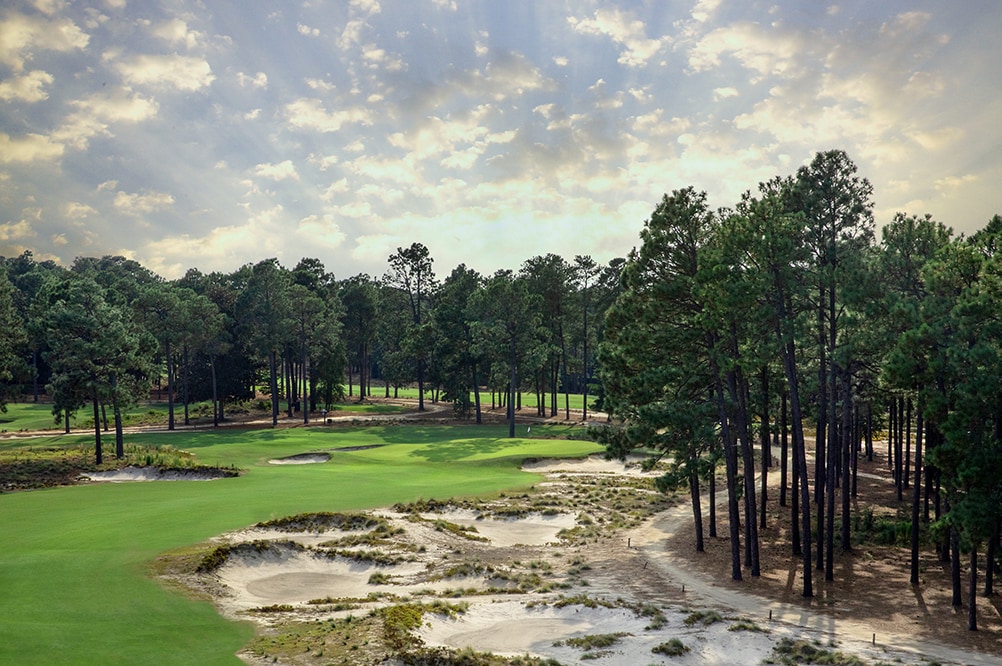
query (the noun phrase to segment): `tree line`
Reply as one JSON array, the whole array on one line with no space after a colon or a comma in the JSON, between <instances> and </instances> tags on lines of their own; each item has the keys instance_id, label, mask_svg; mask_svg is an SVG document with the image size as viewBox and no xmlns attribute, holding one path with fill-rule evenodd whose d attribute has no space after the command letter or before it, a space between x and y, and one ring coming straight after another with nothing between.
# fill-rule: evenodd
<instances>
[{"instance_id":1,"label":"tree line","mask_svg":"<svg viewBox=\"0 0 1002 666\"><path fill-rule=\"evenodd\" d=\"M844 151L823 151L794 174L762 183L729 209L710 210L704 193L689 187L665 195L643 226L640 246L630 253L621 271L621 292L608 312L598 359L607 410L621 426L598 433L610 451L621 456L642 447L671 467L659 482L664 487L689 487L699 551L703 549L702 485L710 485L710 535L716 536L715 471L724 467L732 578L760 574L758 530L767 525L768 475L779 454L779 504L791 513L791 555L801 559L802 596L814 596L813 572L833 581L835 559L850 551L859 459L885 455L902 507L910 505L911 583L919 585L919 549L926 543L951 567L955 606L962 606L961 558L968 554L968 628L975 629L979 553L987 547L985 593L990 594L997 565L1002 501L1002 220L997 214L982 230L966 238L930 217L900 213L875 236L871 186ZM888 451L874 451L874 430L887 429Z\"/></svg>"},{"instance_id":2,"label":"tree line","mask_svg":"<svg viewBox=\"0 0 1002 666\"><path fill-rule=\"evenodd\" d=\"M730 208L710 210L705 192L686 187L664 196L640 231L640 244L625 258L600 265L586 255L568 261L550 253L486 276L461 264L439 281L428 248L417 242L388 256L386 274L338 279L317 259L304 258L291 270L272 257L229 273L190 271L169 281L125 257L79 258L67 269L26 253L0 261L0 408L14 395L48 395L55 419L66 427L85 409L94 419L96 456L101 462L101 426L115 422L117 454L122 454L121 411L158 389L168 400L168 428L175 428L177 407L188 425L190 404L209 400L215 425L226 419L225 406L254 398L261 387L270 400L272 424L300 413L303 420L345 398L365 399L378 379L385 392L417 384L420 410L426 398L450 403L458 416L481 421L483 402L506 408L510 435L523 390L536 393L539 415L570 414L569 393L584 394L584 421L590 407L607 411L613 426L594 430L613 456L644 449L669 466L658 482L662 489L689 488L699 550L706 530L716 537L717 471L724 477L732 578L760 574L758 530L767 526L768 474L779 473L778 502L791 518L790 553L801 560L802 595L814 596L813 572L833 581L836 558L850 552L859 460L884 457L899 499L910 515L911 583L919 585L919 551L930 547L951 569L955 606L962 606L962 555L967 555L969 627L976 628L976 592L979 569L991 594L999 556L1002 486L1002 217L995 216L977 233L963 237L931 217L898 213L876 239L871 186L844 151L821 152L794 174L763 182ZM709 493L708 525L704 526L703 489ZM875 447L876 433L886 436L886 452Z\"/></svg>"},{"instance_id":3,"label":"tree line","mask_svg":"<svg viewBox=\"0 0 1002 666\"><path fill-rule=\"evenodd\" d=\"M436 277L428 248L418 242L389 255L385 274L377 279L363 273L340 281L317 259L304 258L290 270L273 258L242 266L232 273L189 271L177 280L165 280L136 261L119 256L78 257L68 269L26 253L0 261L0 409L15 396L50 399L55 420L68 430L79 413L93 414L97 461L101 462L101 424L115 423L117 453L122 455L122 409L157 392L167 400L169 429L180 419L190 424L189 405L210 400L214 425L226 419L225 405L253 399L261 389L270 399L272 424L277 424L284 404L287 419L301 413L302 421L346 398L364 399L372 394L372 379L381 380L385 392L417 384L421 411L426 397L449 402L460 417L482 420L481 393L489 390L492 402L509 407L509 433L514 435L514 415L524 391L536 392L539 414L557 415L560 390L570 419L568 392L584 393L587 414L589 384L595 380L595 353L605 312L618 286L618 261L602 267L588 256L577 256L572 263L552 254L531 258L517 271L503 270L487 277L461 264L441 281Z\"/></svg>"}]
</instances>

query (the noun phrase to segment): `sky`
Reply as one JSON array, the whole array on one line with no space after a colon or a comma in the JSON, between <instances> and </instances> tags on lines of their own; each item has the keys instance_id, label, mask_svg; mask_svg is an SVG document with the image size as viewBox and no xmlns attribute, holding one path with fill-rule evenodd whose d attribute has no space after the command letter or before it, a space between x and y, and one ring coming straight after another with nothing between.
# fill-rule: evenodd
<instances>
[{"instance_id":1,"label":"sky","mask_svg":"<svg viewBox=\"0 0 1002 666\"><path fill-rule=\"evenodd\" d=\"M69 265L79 256L125 255L170 280L191 269L228 272L273 256L290 269L303 257L319 258L337 278L386 273L388 255L417 241L427 246L440 278L462 263L487 275L541 255L589 255L601 263L628 254L662 195L689 186L706 192L711 208L730 206L764 179L792 174L821 150L843 149L873 185L877 229L899 212L932 216L960 233L973 233L1002 208L1002 3L995 0L916 1L591 0L7 0L0 4L0 257L23 253Z\"/></svg>"}]
</instances>

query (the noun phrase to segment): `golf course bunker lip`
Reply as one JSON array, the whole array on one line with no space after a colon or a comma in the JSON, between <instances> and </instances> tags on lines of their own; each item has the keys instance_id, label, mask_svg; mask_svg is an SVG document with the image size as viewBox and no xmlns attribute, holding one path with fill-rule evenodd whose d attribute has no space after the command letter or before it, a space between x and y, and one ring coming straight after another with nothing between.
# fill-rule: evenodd
<instances>
[{"instance_id":1,"label":"golf course bunker lip","mask_svg":"<svg viewBox=\"0 0 1002 666\"><path fill-rule=\"evenodd\" d=\"M371 449L380 448L386 445L383 444L373 444L369 445L364 445L341 447L329 449L330 451L337 452L347 452L367 450Z\"/></svg>"},{"instance_id":2,"label":"golf course bunker lip","mask_svg":"<svg viewBox=\"0 0 1002 666\"><path fill-rule=\"evenodd\" d=\"M596 474L607 475L618 474L634 476L659 476L659 472L644 472L639 464L646 456L629 456L625 462L616 459L607 460L600 454L583 458L573 459L549 458L525 461L522 466L523 471L532 473L547 474L567 473L572 474Z\"/></svg>"},{"instance_id":3,"label":"golf course bunker lip","mask_svg":"<svg viewBox=\"0 0 1002 666\"><path fill-rule=\"evenodd\" d=\"M729 631L732 621L722 621L709 626L686 627L683 623L689 612L681 609L662 609L668 620L664 629L648 629L650 618L640 617L632 610L625 608L537 605L528 606L522 602L513 600L474 604L464 613L451 618L433 614L426 615L424 624L414 633L429 646L442 646L457 649L472 648L504 656L529 655L556 660L560 663L580 663L583 658L606 657L600 663L641 664L645 663L718 664L728 663L743 664L761 663L771 655L773 644L783 636L790 635L789 628L773 626L769 632ZM674 637L680 637L691 653L668 662L652 654L652 648ZM567 639L598 635L619 635L613 644L586 657L587 649L568 644Z\"/></svg>"},{"instance_id":4,"label":"golf course bunker lip","mask_svg":"<svg viewBox=\"0 0 1002 666\"><path fill-rule=\"evenodd\" d=\"M202 470L196 469L190 470L162 469L154 467L144 467L130 466L115 470L92 472L81 474L81 478L94 482L109 482L113 483L132 482L165 481L206 481L232 477L237 474L218 470Z\"/></svg>"},{"instance_id":5,"label":"golf course bunker lip","mask_svg":"<svg viewBox=\"0 0 1002 666\"><path fill-rule=\"evenodd\" d=\"M327 453L308 453L298 454L281 458L271 459L267 463L274 465L287 465L310 464L316 464L328 462L331 456Z\"/></svg>"},{"instance_id":6,"label":"golf course bunker lip","mask_svg":"<svg viewBox=\"0 0 1002 666\"><path fill-rule=\"evenodd\" d=\"M317 598L359 598L387 588L370 582L370 577L376 573L398 577L413 576L425 571L425 564L420 562L407 562L396 565L384 566L354 561L343 557L330 558L307 552L295 552L279 547L263 554L243 554L229 559L217 572L218 580L232 590L231 601L242 610L270 603L302 604ZM395 592L407 589L393 585L389 588ZM422 588L430 587L425 583Z\"/></svg>"},{"instance_id":7,"label":"golf course bunker lip","mask_svg":"<svg viewBox=\"0 0 1002 666\"><path fill-rule=\"evenodd\" d=\"M444 513L426 514L426 518L446 520L464 527L473 527L477 536L488 539L493 546L506 547L518 545L533 546L545 546L560 542L558 535L561 530L570 529L576 527L576 515L572 513L557 513L550 515L531 513L523 517L501 518L485 518L470 510L458 509Z\"/></svg>"}]
</instances>

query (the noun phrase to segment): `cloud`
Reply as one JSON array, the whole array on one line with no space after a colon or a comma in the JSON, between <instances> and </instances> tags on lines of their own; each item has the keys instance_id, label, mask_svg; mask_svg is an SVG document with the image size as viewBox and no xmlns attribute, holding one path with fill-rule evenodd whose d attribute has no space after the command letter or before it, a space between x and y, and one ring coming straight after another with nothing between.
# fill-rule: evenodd
<instances>
[{"instance_id":1,"label":"cloud","mask_svg":"<svg viewBox=\"0 0 1002 666\"><path fill-rule=\"evenodd\" d=\"M728 87L715 88L713 91L713 96L715 101L735 97L739 95L739 93L736 88L728 86Z\"/></svg>"},{"instance_id":2,"label":"cloud","mask_svg":"<svg viewBox=\"0 0 1002 666\"><path fill-rule=\"evenodd\" d=\"M932 17L931 13L918 11L912 11L899 14L881 25L880 34L889 38L897 38L903 35L917 31L924 27L928 24Z\"/></svg>"},{"instance_id":3,"label":"cloud","mask_svg":"<svg viewBox=\"0 0 1002 666\"><path fill-rule=\"evenodd\" d=\"M363 107L350 107L331 112L326 111L321 100L313 98L301 98L285 106L285 115L291 126L303 129L314 130L323 133L335 132L341 129L343 125L354 124L371 125L373 115L371 110Z\"/></svg>"},{"instance_id":4,"label":"cloud","mask_svg":"<svg viewBox=\"0 0 1002 666\"><path fill-rule=\"evenodd\" d=\"M303 241L315 246L319 246L331 249L337 248L343 245L347 237L345 233L338 226L331 215L320 216L312 215L301 220L297 226L296 233Z\"/></svg>"},{"instance_id":5,"label":"cloud","mask_svg":"<svg viewBox=\"0 0 1002 666\"><path fill-rule=\"evenodd\" d=\"M65 213L67 218L74 219L82 219L98 215L98 211L90 205L78 202L68 202L65 207Z\"/></svg>"},{"instance_id":6,"label":"cloud","mask_svg":"<svg viewBox=\"0 0 1002 666\"><path fill-rule=\"evenodd\" d=\"M31 224L27 219L23 219L17 222L9 222L0 224L0 241L5 242L16 240L22 240L31 237L35 235L31 228Z\"/></svg>"},{"instance_id":7,"label":"cloud","mask_svg":"<svg viewBox=\"0 0 1002 666\"><path fill-rule=\"evenodd\" d=\"M0 100L9 101L17 100L31 103L46 100L49 96L45 88L53 83L54 77L50 74L41 70L34 70L23 76L15 76L7 80L0 81Z\"/></svg>"},{"instance_id":8,"label":"cloud","mask_svg":"<svg viewBox=\"0 0 1002 666\"><path fill-rule=\"evenodd\" d=\"M83 49L88 45L91 38L69 19L52 19L7 11L0 20L0 63L8 66L16 73L23 71L25 64L30 61L35 51L46 50L66 53Z\"/></svg>"},{"instance_id":9,"label":"cloud","mask_svg":"<svg viewBox=\"0 0 1002 666\"><path fill-rule=\"evenodd\" d=\"M715 29L701 38L688 53L688 64L696 73L719 68L724 57L729 56L735 59L741 66L762 76L773 75L790 76L799 72L808 42L807 35L775 26L768 28L753 22L739 22Z\"/></svg>"},{"instance_id":10,"label":"cloud","mask_svg":"<svg viewBox=\"0 0 1002 666\"><path fill-rule=\"evenodd\" d=\"M186 22L178 18L174 18L152 25L151 32L154 36L167 42L173 45L183 45L189 50L195 49L204 41L205 37L203 33L189 29Z\"/></svg>"},{"instance_id":11,"label":"cloud","mask_svg":"<svg viewBox=\"0 0 1002 666\"><path fill-rule=\"evenodd\" d=\"M617 9L598 9L592 18L581 19L569 16L568 21L574 30L583 34L609 37L622 48L618 62L630 67L639 67L644 65L663 48L671 43L670 37L651 39L646 36L646 27L643 22L635 18L630 14Z\"/></svg>"},{"instance_id":12,"label":"cloud","mask_svg":"<svg viewBox=\"0 0 1002 666\"><path fill-rule=\"evenodd\" d=\"M142 193L129 193L119 190L114 197L113 204L118 211L128 215L139 216L167 209L173 206L175 201L173 196L167 193L150 191L146 191Z\"/></svg>"},{"instance_id":13,"label":"cloud","mask_svg":"<svg viewBox=\"0 0 1002 666\"><path fill-rule=\"evenodd\" d=\"M104 92L94 94L89 97L71 102L82 113L111 122L119 121L135 123L150 119L157 114L159 107L156 101L135 93L129 87L113 87Z\"/></svg>"},{"instance_id":14,"label":"cloud","mask_svg":"<svg viewBox=\"0 0 1002 666\"><path fill-rule=\"evenodd\" d=\"M259 164L255 166L254 171L256 176L278 181L289 179L294 180L299 180L299 176L291 160L286 160L278 164Z\"/></svg>"},{"instance_id":15,"label":"cloud","mask_svg":"<svg viewBox=\"0 0 1002 666\"><path fill-rule=\"evenodd\" d=\"M129 84L148 85L160 88L173 88L184 91L195 91L210 86L215 78L208 62L201 58L177 55L151 55L146 54L127 57L115 63L115 67Z\"/></svg>"},{"instance_id":16,"label":"cloud","mask_svg":"<svg viewBox=\"0 0 1002 666\"><path fill-rule=\"evenodd\" d=\"M55 160L63 155L65 148L61 143L55 142L49 137L34 133L29 133L19 137L12 138L7 134L0 131L0 163L7 164Z\"/></svg>"},{"instance_id":17,"label":"cloud","mask_svg":"<svg viewBox=\"0 0 1002 666\"><path fill-rule=\"evenodd\" d=\"M268 78L265 73L260 71L252 76L242 72L237 72L237 82L242 87L250 86L255 88L266 89L268 85Z\"/></svg>"},{"instance_id":18,"label":"cloud","mask_svg":"<svg viewBox=\"0 0 1002 666\"><path fill-rule=\"evenodd\" d=\"M302 35L312 37L319 37L320 33L320 30L301 23L297 24L297 32Z\"/></svg>"}]
</instances>

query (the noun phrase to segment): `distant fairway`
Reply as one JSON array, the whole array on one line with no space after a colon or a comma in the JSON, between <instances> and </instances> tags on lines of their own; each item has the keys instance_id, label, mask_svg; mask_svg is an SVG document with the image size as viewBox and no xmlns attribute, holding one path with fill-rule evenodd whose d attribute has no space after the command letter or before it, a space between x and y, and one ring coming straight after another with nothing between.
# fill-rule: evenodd
<instances>
[{"instance_id":1,"label":"distant fairway","mask_svg":"<svg viewBox=\"0 0 1002 666\"><path fill-rule=\"evenodd\" d=\"M253 636L252 626L224 621L208 603L190 601L147 577L147 566L159 553L199 542L216 534L267 519L301 512L359 510L419 499L481 494L529 485L539 477L518 471L523 458L584 455L600 450L594 442L548 439L506 439L506 427L412 425L407 427L329 428L154 434L128 437L130 443L167 444L194 452L201 463L244 468L246 473L237 479L90 485L0 495L0 591L0 663L7 664L217 664L240 664L234 654ZM331 461L313 465L269 465L267 460L318 450L331 451ZM533 435L568 433L567 427L534 426ZM330 449L383 445L347 452Z\"/></svg>"}]
</instances>

